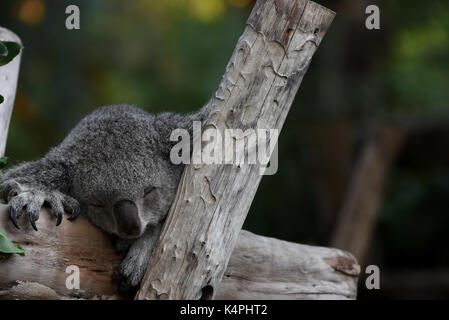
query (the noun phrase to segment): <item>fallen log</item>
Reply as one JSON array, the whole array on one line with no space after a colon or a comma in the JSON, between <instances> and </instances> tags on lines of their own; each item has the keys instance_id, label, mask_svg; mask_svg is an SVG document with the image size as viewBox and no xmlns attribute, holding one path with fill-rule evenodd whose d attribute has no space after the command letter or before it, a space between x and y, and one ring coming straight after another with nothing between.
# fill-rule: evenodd
<instances>
[{"instance_id":1,"label":"fallen log","mask_svg":"<svg viewBox=\"0 0 449 320\"><path fill-rule=\"evenodd\" d=\"M65 221L56 229L54 220L48 212L43 211L37 224L39 231L34 231L30 226L25 214L19 220L20 231L16 229L9 220L7 206L0 203L0 230L5 230L9 238L25 250L25 256L12 255L8 260L0 263L0 299L68 299L83 298L120 299L118 292L118 285L112 278L113 272L122 259L122 255L115 252L110 237L82 217L73 222ZM264 237L242 230L240 234L221 284L217 289L216 299L354 299L356 295L357 280L360 268L351 254L340 250L296 244L271 238ZM72 273L66 273L68 266L76 266L80 272L80 289L67 289L66 282Z\"/></svg>"},{"instance_id":2,"label":"fallen log","mask_svg":"<svg viewBox=\"0 0 449 320\"><path fill-rule=\"evenodd\" d=\"M304 245L289 242L267 237L260 236L241 229L238 239L223 278L217 292L216 299L283 299L287 300L348 299L355 299L357 291L357 281L360 270L356 260L351 254L337 249Z\"/></svg>"}]
</instances>

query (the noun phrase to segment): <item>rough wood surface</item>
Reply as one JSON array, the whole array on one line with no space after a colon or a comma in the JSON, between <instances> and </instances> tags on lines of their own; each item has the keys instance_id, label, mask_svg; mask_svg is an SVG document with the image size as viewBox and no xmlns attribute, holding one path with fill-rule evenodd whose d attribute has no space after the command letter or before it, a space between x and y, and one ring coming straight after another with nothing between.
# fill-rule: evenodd
<instances>
[{"instance_id":1,"label":"rough wood surface","mask_svg":"<svg viewBox=\"0 0 449 320\"><path fill-rule=\"evenodd\" d=\"M195 299L203 290L203 298L212 299L221 280L261 178L258 165L186 165L177 193L160 238L153 252L147 271L136 299ZM217 91L207 106L212 110L204 128L216 128L223 134L224 129L281 129L290 107L313 55L334 17L333 12L311 1L303 0L258 0L255 5L243 34L239 40Z\"/></svg>"},{"instance_id":2,"label":"rough wood surface","mask_svg":"<svg viewBox=\"0 0 449 320\"><path fill-rule=\"evenodd\" d=\"M12 61L5 65L0 67L0 93L4 98L4 102L0 106L0 156L4 155L6 144L9 125L15 99L20 63L22 52L12 60ZM20 38L10 30L0 27L0 41L13 41L21 44Z\"/></svg>"},{"instance_id":3,"label":"rough wood surface","mask_svg":"<svg viewBox=\"0 0 449 320\"><path fill-rule=\"evenodd\" d=\"M321 299L355 299L357 291L357 281L360 268L353 256L346 252L336 249L303 245L257 235L241 229L237 243L232 254L223 278L217 292L216 299L270 299L297 300L308 299L312 300Z\"/></svg>"},{"instance_id":4,"label":"rough wood surface","mask_svg":"<svg viewBox=\"0 0 449 320\"><path fill-rule=\"evenodd\" d=\"M82 217L73 222L65 221L56 229L52 216L47 212L42 212L38 223L39 232L32 230L24 214L19 222L21 230L14 228L9 220L6 205L0 205L0 230L4 229L13 241L22 245L26 253L24 257L13 255L9 260L0 263L0 299L62 299L99 297L106 298L120 298L117 293L118 285L112 278L113 271L123 257L115 253L112 247L110 238ZM219 299L351 299L356 297L356 286L359 267L354 259L350 254L337 249L307 246L256 235L246 231L241 231L223 279L216 296ZM80 290L68 290L65 284L68 275L65 268L74 264L80 268Z\"/></svg>"},{"instance_id":5,"label":"rough wood surface","mask_svg":"<svg viewBox=\"0 0 449 320\"><path fill-rule=\"evenodd\" d=\"M113 283L111 278L114 268L121 262L122 256L115 253L110 238L83 217L73 223L66 220L58 227L49 213L43 210L37 223L39 231L37 232L32 229L25 214L20 217L20 230L16 229L10 221L7 206L2 204L0 211L0 230L5 230L9 238L23 247L26 253L24 257L14 255L6 261L0 263L0 291L11 287L15 280L36 282L52 289L62 296L77 296L79 293L67 289L65 283L67 277L66 268L71 265L77 265L80 270L80 288L87 291L85 297L90 297L92 293L103 295L114 295L117 290L117 284Z\"/></svg>"}]
</instances>

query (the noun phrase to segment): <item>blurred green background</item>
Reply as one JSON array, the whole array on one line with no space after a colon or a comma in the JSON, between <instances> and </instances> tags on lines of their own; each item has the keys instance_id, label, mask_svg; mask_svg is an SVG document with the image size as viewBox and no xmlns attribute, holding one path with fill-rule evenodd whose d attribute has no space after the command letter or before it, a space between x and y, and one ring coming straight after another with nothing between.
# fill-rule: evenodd
<instances>
[{"instance_id":1,"label":"blurred green background","mask_svg":"<svg viewBox=\"0 0 449 320\"><path fill-rule=\"evenodd\" d=\"M411 131L386 175L383 195L362 264L380 265L382 290L364 290L364 266L360 282L360 298L434 298L449 297L448 203L449 180L449 2L444 0L412 1L316 0L339 13L315 56L281 133L279 147L279 171L275 176L264 176L244 227L256 233L301 243L329 246L345 199L354 168L370 138L370 128L381 123L420 123L420 119L430 119L425 130ZM118 103L134 104L151 112L168 111L186 112L200 108L215 91L254 2L250 0L69 0L1 0L0 5L0 25L16 32L22 38L24 47L18 91L10 128L6 153L13 163L39 158L60 141L81 118L100 106ZM365 9L368 4L378 4L381 15L381 30L365 29ZM71 4L77 4L81 11L81 30L67 30L65 8Z\"/></svg>"}]
</instances>

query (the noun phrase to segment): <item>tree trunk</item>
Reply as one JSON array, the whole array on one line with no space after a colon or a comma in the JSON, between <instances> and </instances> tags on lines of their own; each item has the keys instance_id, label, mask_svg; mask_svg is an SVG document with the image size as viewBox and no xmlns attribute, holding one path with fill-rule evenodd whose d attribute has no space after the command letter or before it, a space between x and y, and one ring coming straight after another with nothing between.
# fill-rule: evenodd
<instances>
[{"instance_id":1,"label":"tree trunk","mask_svg":"<svg viewBox=\"0 0 449 320\"><path fill-rule=\"evenodd\" d=\"M11 240L21 245L27 254L23 257L14 255L4 262L0 262L0 299L63 299L86 298L119 299L118 284L112 278L113 271L119 264L123 256L114 252L110 237L94 226L85 217L80 217L74 222L64 221L59 227L55 227L54 218L44 209L37 224L39 231L34 232L24 214L19 220L21 229L17 230L9 219L6 205L0 205L0 230L4 229ZM260 236L242 230L239 234L237 244L233 252L222 282L216 295L217 299L352 299L356 297L356 290L359 267L353 257L348 253L335 249L307 246ZM68 266L77 266L80 272L80 290L66 288L66 280L71 274L66 272Z\"/></svg>"},{"instance_id":2,"label":"tree trunk","mask_svg":"<svg viewBox=\"0 0 449 320\"><path fill-rule=\"evenodd\" d=\"M14 104L18 79L20 62L22 53L20 52L14 59L4 66L0 66L0 93L4 98L4 102L0 104L0 157L4 155L6 144L10 120ZM21 44L20 38L10 30L0 27L0 41L12 41Z\"/></svg>"},{"instance_id":3,"label":"tree trunk","mask_svg":"<svg viewBox=\"0 0 449 320\"><path fill-rule=\"evenodd\" d=\"M352 252L362 265L362 263L374 229L378 211L382 202L383 191L388 172L392 163L399 152L405 137L404 131L396 127L384 124L380 124L375 130L374 135L363 149L353 172L349 186L332 240L331 245Z\"/></svg>"},{"instance_id":4,"label":"tree trunk","mask_svg":"<svg viewBox=\"0 0 449 320\"><path fill-rule=\"evenodd\" d=\"M160 238L156 245L136 299L193 299L201 294L205 300L213 298L223 275L261 178L259 165L187 165L182 176L175 199L170 210ZM258 0L228 65L219 88L209 103L210 115L203 127L217 129L224 137L224 129L281 129L290 107L313 55L334 17L333 12L311 1L303 0ZM254 145L248 145L248 150L253 150Z\"/></svg>"}]
</instances>

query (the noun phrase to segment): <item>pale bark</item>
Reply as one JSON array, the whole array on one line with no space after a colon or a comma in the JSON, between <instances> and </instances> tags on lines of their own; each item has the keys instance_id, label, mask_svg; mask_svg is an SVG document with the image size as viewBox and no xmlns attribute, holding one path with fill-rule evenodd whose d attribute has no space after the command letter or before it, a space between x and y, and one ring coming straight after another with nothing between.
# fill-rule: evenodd
<instances>
[{"instance_id":1,"label":"pale bark","mask_svg":"<svg viewBox=\"0 0 449 320\"><path fill-rule=\"evenodd\" d=\"M346 252L336 249L303 245L257 235L241 229L237 243L232 254L223 278L217 292L216 299L276 299L297 300L308 299L312 300L321 299L356 299L357 283L360 268L353 256Z\"/></svg>"},{"instance_id":2,"label":"pale bark","mask_svg":"<svg viewBox=\"0 0 449 320\"><path fill-rule=\"evenodd\" d=\"M118 284L112 278L113 272L122 259L122 255L115 253L110 237L94 226L85 217L80 217L74 222L65 221L56 228L54 218L44 209L37 224L39 231L35 231L31 228L25 214L19 220L20 230L16 230L9 219L6 205L0 205L0 230L5 230L11 239L22 246L26 253L24 257L14 255L4 262L0 262L0 299L57 299L90 298L95 297L104 299L121 298L118 294ZM246 231L241 231L223 279L216 296L218 299L355 299L359 266L350 254L337 249L307 246L255 235ZM76 265L80 271L80 291L66 288L66 279L71 275L65 272L68 266Z\"/></svg>"},{"instance_id":3,"label":"pale bark","mask_svg":"<svg viewBox=\"0 0 449 320\"><path fill-rule=\"evenodd\" d=\"M136 299L195 299L203 290L207 291L207 299L213 298L225 271L233 249L261 179L258 165L187 165L182 176L177 193L160 238L153 252L147 271ZM217 91L207 106L212 110L204 128L217 128L224 137L224 129L281 129L290 107L313 55L334 17L333 12L311 1L303 0L260 0L256 2L243 34L239 40ZM249 150L255 146L250 144Z\"/></svg>"},{"instance_id":4,"label":"pale bark","mask_svg":"<svg viewBox=\"0 0 449 320\"><path fill-rule=\"evenodd\" d=\"M3 156L5 151L8 131L10 121L15 99L21 57L22 51L12 61L5 65L0 67L0 93L4 98L4 102L0 104L0 157ZM20 38L10 30L0 27L0 41L12 41L21 44Z\"/></svg>"}]
</instances>

